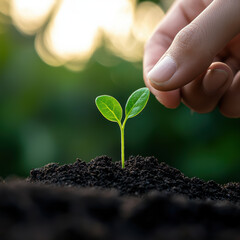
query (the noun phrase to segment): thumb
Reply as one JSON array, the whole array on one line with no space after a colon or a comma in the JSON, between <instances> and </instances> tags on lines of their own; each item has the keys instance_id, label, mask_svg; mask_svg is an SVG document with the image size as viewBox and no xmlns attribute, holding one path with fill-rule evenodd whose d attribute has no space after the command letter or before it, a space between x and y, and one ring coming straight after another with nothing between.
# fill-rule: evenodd
<instances>
[{"instance_id":1,"label":"thumb","mask_svg":"<svg viewBox=\"0 0 240 240\"><path fill-rule=\"evenodd\" d=\"M195 79L196 77L205 72L212 62L214 58L226 45L231 39L239 33L240 29L240 0L231 1L227 0L224 1L220 0L216 0L211 3L203 12L177 34L170 47L148 74L147 78L150 80L150 84L156 89L163 91L168 91L176 89L186 85L188 83Z\"/></svg>"}]
</instances>

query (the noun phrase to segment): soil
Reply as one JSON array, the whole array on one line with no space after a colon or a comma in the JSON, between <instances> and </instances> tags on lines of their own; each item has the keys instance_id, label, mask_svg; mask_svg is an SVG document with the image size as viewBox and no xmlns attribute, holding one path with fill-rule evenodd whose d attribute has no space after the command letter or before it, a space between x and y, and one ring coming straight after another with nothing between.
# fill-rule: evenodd
<instances>
[{"instance_id":1,"label":"soil","mask_svg":"<svg viewBox=\"0 0 240 240\"><path fill-rule=\"evenodd\" d=\"M197 178L188 178L178 170L169 166L153 157L144 158L140 156L130 158L125 164L125 169L121 168L120 162L114 162L106 156L101 156L87 163L78 159L74 164L62 165L52 163L40 168L32 170L28 179L20 181L2 182L0 186L0 232L0 239L23 240L49 240L106 239L126 240L130 239L193 240L209 239L214 240L240 240L240 183L229 183L221 185L213 181L206 182Z\"/></svg>"}]
</instances>

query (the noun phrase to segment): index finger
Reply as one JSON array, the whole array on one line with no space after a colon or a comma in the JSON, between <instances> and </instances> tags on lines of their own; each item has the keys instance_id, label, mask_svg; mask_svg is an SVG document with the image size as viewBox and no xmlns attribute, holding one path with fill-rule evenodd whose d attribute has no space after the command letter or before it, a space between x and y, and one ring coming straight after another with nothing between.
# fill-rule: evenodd
<instances>
[{"instance_id":1,"label":"index finger","mask_svg":"<svg viewBox=\"0 0 240 240\"><path fill-rule=\"evenodd\" d=\"M144 80L146 85L151 91L165 106L170 108L174 108L178 106L180 102L180 95L179 90L169 91L164 93L153 88L147 79L147 75L149 72L161 58L167 50L178 32L187 25L207 7L213 0L200 0L196 1L188 0L177 0L172 6L161 23L159 25L152 36L147 43L145 47L144 57L143 62L143 70Z\"/></svg>"}]
</instances>

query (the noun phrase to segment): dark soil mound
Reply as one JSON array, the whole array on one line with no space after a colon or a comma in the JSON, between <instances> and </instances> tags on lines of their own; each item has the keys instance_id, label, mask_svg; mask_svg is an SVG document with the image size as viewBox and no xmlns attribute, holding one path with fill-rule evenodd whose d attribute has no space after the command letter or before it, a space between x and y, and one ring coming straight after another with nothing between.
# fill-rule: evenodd
<instances>
[{"instance_id":1,"label":"dark soil mound","mask_svg":"<svg viewBox=\"0 0 240 240\"><path fill-rule=\"evenodd\" d=\"M130 158L125 164L125 168L122 170L120 162L112 162L112 160L106 156L101 156L87 163L78 159L74 164L60 166L57 164L49 164L41 168L32 170L29 182L38 182L46 184L52 184L60 186L89 187L95 187L103 189L115 189L119 191L120 195L127 195L142 196L150 191L155 190L162 192L178 194L182 194L186 196L190 199L196 199L227 200L237 204L240 203L240 183L231 183L224 185L220 185L213 181L206 182L197 178L189 178L185 176L178 170L169 166L164 162L159 163L157 159L153 157L148 157L144 158L140 156Z\"/></svg>"},{"instance_id":2,"label":"dark soil mound","mask_svg":"<svg viewBox=\"0 0 240 240\"><path fill-rule=\"evenodd\" d=\"M0 184L0 240L82 240L86 239L103 240L147 240L151 239L172 240L240 240L240 183L234 183L220 185L212 181L205 182L197 178L189 178L185 176L178 170L171 167L164 163L159 163L154 157L144 158L139 156L130 158L126 163L126 167L122 169L119 162L114 163L110 158L103 156L95 159L88 163L78 160L73 164L60 166L56 164L49 164L41 168L32 170L29 178L25 181L18 182L14 181Z\"/></svg>"},{"instance_id":3,"label":"dark soil mound","mask_svg":"<svg viewBox=\"0 0 240 240\"><path fill-rule=\"evenodd\" d=\"M23 182L17 183L0 184L0 240L83 240L87 239L96 240L144 240L148 239L175 240L238 240L240 235L240 208L228 203L216 203L209 201L190 200L183 196L168 195L157 192L153 192L143 198L131 197L119 197L117 193L113 191L105 192L105 191L64 187L55 187Z\"/></svg>"}]
</instances>

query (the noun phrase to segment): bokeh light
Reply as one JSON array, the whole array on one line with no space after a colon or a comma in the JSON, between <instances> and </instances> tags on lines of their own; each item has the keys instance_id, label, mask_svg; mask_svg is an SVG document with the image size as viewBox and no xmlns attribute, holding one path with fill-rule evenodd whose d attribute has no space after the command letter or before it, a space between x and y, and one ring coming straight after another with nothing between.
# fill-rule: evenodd
<instances>
[{"instance_id":1,"label":"bokeh light","mask_svg":"<svg viewBox=\"0 0 240 240\"><path fill-rule=\"evenodd\" d=\"M64 65L73 70L81 70L99 47L103 46L117 56L126 60L134 62L141 61L143 53L143 47L145 42L149 37L156 26L164 15L164 13L160 6L152 2L147 1L139 4L134 0L71 0L64 0L60 1L52 0L43 0L39 1L25 0L11 0L10 9L10 15L15 26L22 32L26 34L36 34L35 46L38 53L42 60L48 64L54 66L59 66Z\"/></svg>"},{"instance_id":2,"label":"bokeh light","mask_svg":"<svg viewBox=\"0 0 240 240\"><path fill-rule=\"evenodd\" d=\"M152 2L141 2L137 7L135 15L135 19L133 27L133 33L135 38L139 41L145 43L148 39L156 25L160 22L164 15L164 13L162 9Z\"/></svg>"},{"instance_id":3,"label":"bokeh light","mask_svg":"<svg viewBox=\"0 0 240 240\"><path fill-rule=\"evenodd\" d=\"M8 0L1 0L0 3L0 13L4 15L9 15L9 4Z\"/></svg>"},{"instance_id":4,"label":"bokeh light","mask_svg":"<svg viewBox=\"0 0 240 240\"><path fill-rule=\"evenodd\" d=\"M56 3L56 0L43 0L39 1L25 0L10 0L10 14L12 18L12 20L15 26L22 32L26 34L33 34L37 32L43 25L47 19L53 8Z\"/></svg>"}]
</instances>

